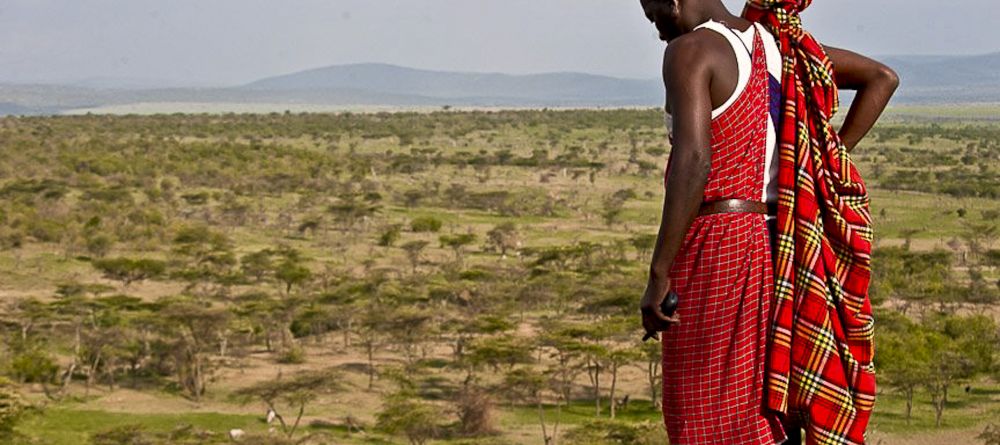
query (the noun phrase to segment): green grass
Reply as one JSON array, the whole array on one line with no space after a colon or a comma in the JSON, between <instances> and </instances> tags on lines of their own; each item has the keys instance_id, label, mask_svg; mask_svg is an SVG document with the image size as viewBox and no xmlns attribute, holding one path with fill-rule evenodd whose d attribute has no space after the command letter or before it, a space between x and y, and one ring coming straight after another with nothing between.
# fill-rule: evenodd
<instances>
[{"instance_id":1,"label":"green grass","mask_svg":"<svg viewBox=\"0 0 1000 445\"><path fill-rule=\"evenodd\" d=\"M912 238L917 239L943 240L941 248L945 248L944 243L967 230L966 223L983 223L982 210L997 210L1000 206L997 201L983 198L956 198L943 195L913 192L896 192L876 189L870 191L872 213L876 238L887 239L898 239L903 237L902 232L909 229L920 230ZM958 218L957 211L961 208L967 211L965 218ZM884 208L885 216L880 215Z\"/></svg>"},{"instance_id":2,"label":"green grass","mask_svg":"<svg viewBox=\"0 0 1000 445\"><path fill-rule=\"evenodd\" d=\"M909 424L905 417L905 398L886 387L877 398L875 410L871 424L873 429L889 433L907 436L930 431L971 428L1000 418L1000 405L997 401L1000 396L1000 384L973 383L970 392L966 393L961 385L952 387L948 395L948 401L944 410L940 429L935 426L935 412L929 395L919 390L914 398L914 404Z\"/></svg>"},{"instance_id":3,"label":"green grass","mask_svg":"<svg viewBox=\"0 0 1000 445\"><path fill-rule=\"evenodd\" d=\"M891 120L895 118L918 118L922 119L939 118L944 118L968 120L997 120L1000 115L1000 104L992 103L984 103L982 104L927 105L911 105L891 106L886 111L885 116Z\"/></svg>"},{"instance_id":4,"label":"green grass","mask_svg":"<svg viewBox=\"0 0 1000 445\"><path fill-rule=\"evenodd\" d=\"M197 428L222 433L234 428L239 428L249 432L266 430L265 425L258 416L227 414L208 412L200 412L177 414L138 414L76 409L69 407L47 408L39 415L33 417L19 427L20 432L34 436L43 443L55 445L76 445L89 443L90 436L95 433L126 425L135 424L141 425L152 431L170 431L181 425L189 424Z\"/></svg>"},{"instance_id":5,"label":"green grass","mask_svg":"<svg viewBox=\"0 0 1000 445\"><path fill-rule=\"evenodd\" d=\"M263 432L267 428L259 416L210 412L151 414L120 413L77 408L75 404L66 404L44 410L21 425L19 431L35 436L41 443L55 445L74 445L88 443L92 434L125 425L138 424L153 432L168 432L184 424L224 435L230 429L239 428L249 432ZM923 433L975 429L1000 417L1000 383L976 382L967 394L961 386L952 386L940 429L935 426L935 414L928 394L920 391L916 394L910 423L905 420L905 399L885 385L878 397L870 430L902 437L919 435ZM516 406L498 405L498 427L507 434L529 435L539 427L538 409L534 406ZM561 431L566 431L594 419L595 409L593 400L575 400L558 413ZM617 418L629 422L661 422L662 416L646 399L635 399L626 410L618 412ZM335 437L338 443L350 444L373 443L402 443L400 437L394 440L370 434L367 438L349 436L341 429L320 429L305 427L303 431L322 431ZM554 405L544 405L546 421L550 428L558 416ZM607 418L609 414L608 400L602 400L602 417Z\"/></svg>"},{"instance_id":6,"label":"green grass","mask_svg":"<svg viewBox=\"0 0 1000 445\"><path fill-rule=\"evenodd\" d=\"M546 423L552 423L557 419L564 425L579 425L595 419L595 403L591 400L576 400L568 405L563 407L558 414L555 405L548 404L544 405ZM651 403L646 400L633 400L627 409L617 413L616 418L622 420L634 422L643 421L658 421L662 419L660 412L654 409ZM511 409L505 409L504 421L514 425L528 426L533 425L539 425L539 414L536 406L518 406ZM610 410L606 397L602 402L602 418L609 418Z\"/></svg>"}]
</instances>

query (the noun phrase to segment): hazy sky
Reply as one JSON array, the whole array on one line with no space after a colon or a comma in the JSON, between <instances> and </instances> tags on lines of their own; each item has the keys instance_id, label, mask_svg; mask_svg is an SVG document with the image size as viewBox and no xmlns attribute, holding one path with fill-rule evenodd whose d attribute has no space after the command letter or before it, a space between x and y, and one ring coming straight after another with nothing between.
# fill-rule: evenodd
<instances>
[{"instance_id":1,"label":"hazy sky","mask_svg":"<svg viewBox=\"0 0 1000 445\"><path fill-rule=\"evenodd\" d=\"M0 81L49 82L102 77L149 79L216 85L242 84L259 78L327 65L363 62L383 62L428 69L519 73L579 71L628 77L652 78L658 75L662 46L634 0L0 0ZM971 54L1000 51L1000 3L996 0L816 0L805 16L805 24L821 41L871 54ZM741 0L724 0L735 11L742 6Z\"/></svg>"}]
</instances>

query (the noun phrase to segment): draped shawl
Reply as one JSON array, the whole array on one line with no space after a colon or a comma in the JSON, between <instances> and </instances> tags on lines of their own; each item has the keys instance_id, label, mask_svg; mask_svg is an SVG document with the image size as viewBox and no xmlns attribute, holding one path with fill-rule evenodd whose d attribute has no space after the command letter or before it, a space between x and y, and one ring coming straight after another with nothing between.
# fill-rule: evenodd
<instances>
[{"instance_id":1,"label":"draped shawl","mask_svg":"<svg viewBox=\"0 0 1000 445\"><path fill-rule=\"evenodd\" d=\"M775 291L765 390L767 407L778 412L797 414L804 420L808 444L863 444L875 397L873 314L868 295L873 234L867 188L829 120L840 106L831 62L821 45L801 25L799 13L811 4L811 0L748 0L742 16L763 25L776 37L783 59L781 119L777 128L779 165L778 245L775 254Z\"/></svg>"}]
</instances>

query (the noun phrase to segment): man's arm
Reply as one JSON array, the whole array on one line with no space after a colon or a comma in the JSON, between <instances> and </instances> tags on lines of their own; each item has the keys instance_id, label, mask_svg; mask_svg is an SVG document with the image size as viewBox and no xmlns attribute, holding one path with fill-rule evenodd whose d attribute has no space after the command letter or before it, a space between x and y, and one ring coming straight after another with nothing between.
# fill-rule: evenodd
<instances>
[{"instance_id":1,"label":"man's arm","mask_svg":"<svg viewBox=\"0 0 1000 445\"><path fill-rule=\"evenodd\" d=\"M670 289L668 273L691 225L698 212L711 165L711 99L710 94L711 72L703 43L695 39L679 39L669 45L664 57L663 76L667 93L667 102L671 111L673 144L665 184L665 195L658 237L653 251L647 288L642 300L643 324L648 334L665 329L668 321L677 321L676 317L665 317L658 307Z\"/></svg>"},{"instance_id":2,"label":"man's arm","mask_svg":"<svg viewBox=\"0 0 1000 445\"><path fill-rule=\"evenodd\" d=\"M857 90L857 94L839 131L840 137L849 153L873 126L885 108L899 83L898 75L889 67L872 59L850 51L828 46L824 47L834 67L834 76L839 89Z\"/></svg>"}]
</instances>

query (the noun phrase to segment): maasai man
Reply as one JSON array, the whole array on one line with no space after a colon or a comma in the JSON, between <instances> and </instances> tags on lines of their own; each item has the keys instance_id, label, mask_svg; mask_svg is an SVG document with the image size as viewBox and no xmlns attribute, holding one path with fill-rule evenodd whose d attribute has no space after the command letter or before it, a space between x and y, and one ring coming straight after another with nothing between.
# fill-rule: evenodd
<instances>
[{"instance_id":1,"label":"maasai man","mask_svg":"<svg viewBox=\"0 0 1000 445\"><path fill-rule=\"evenodd\" d=\"M850 164L850 180L861 183L846 155L873 126L899 82L890 68L850 51L816 45L812 54L795 45L806 35L797 27L797 13L808 1L750 0L759 9L752 22L729 13L720 0L639 0L647 18L655 24L661 39L667 41L663 64L667 112L672 115L672 148L664 176L665 200L647 288L641 302L643 325L649 336L662 331L664 418L671 444L755 444L800 443L799 426L806 428L809 443L864 443L848 431L868 421L862 414L842 415L856 405L817 420L838 406L824 403L823 397L802 397L809 392L796 385L810 370L793 356L802 347L774 347L776 329L784 340L790 336L790 302L801 298L787 290L807 288L799 277L783 280L789 262L806 258L802 248L784 256L776 243L799 243L807 225L790 223L789 216L811 203L813 210L820 195L826 204L837 192L797 183L796 161L819 161L800 176L814 178L823 174L839 174ZM796 59L811 55L824 62L828 53L837 87L859 91L838 134L825 134L836 101L817 104L825 90L810 94L814 83L803 79L814 61L795 64ZM668 317L658 309L670 289L678 293L681 301L675 314ZM812 250L838 258L841 252L826 245ZM844 346L829 356L855 359ZM815 141L796 133L798 126L816 134ZM795 4L780 14L768 7ZM822 426L839 417L842 424L834 428ZM856 394L855 388L846 389L847 399ZM846 342L840 333L831 342ZM845 209L831 210L841 217Z\"/></svg>"}]
</instances>

